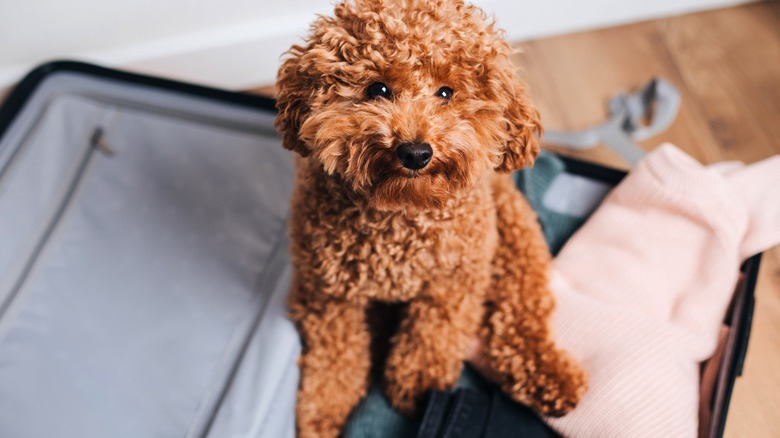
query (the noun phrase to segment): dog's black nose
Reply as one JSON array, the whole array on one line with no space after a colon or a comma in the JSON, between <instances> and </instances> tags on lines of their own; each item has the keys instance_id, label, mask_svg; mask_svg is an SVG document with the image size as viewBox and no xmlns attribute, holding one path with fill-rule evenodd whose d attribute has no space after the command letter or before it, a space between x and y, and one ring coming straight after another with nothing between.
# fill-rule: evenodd
<instances>
[{"instance_id":1,"label":"dog's black nose","mask_svg":"<svg viewBox=\"0 0 780 438\"><path fill-rule=\"evenodd\" d=\"M397 155L404 167L413 170L418 170L424 168L431 160L433 152L431 146L426 143L404 143L398 146L397 151Z\"/></svg>"}]
</instances>

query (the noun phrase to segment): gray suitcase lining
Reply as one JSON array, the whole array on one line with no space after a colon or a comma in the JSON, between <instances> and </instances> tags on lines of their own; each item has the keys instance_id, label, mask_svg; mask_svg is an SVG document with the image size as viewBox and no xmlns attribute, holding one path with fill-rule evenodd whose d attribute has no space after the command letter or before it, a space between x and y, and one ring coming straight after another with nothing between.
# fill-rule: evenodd
<instances>
[{"instance_id":1,"label":"gray suitcase lining","mask_svg":"<svg viewBox=\"0 0 780 438\"><path fill-rule=\"evenodd\" d=\"M280 146L272 128L273 114L137 85L127 85L66 72L50 76L35 92L0 142L0 437L91 437L280 436L291 433L296 369L292 364L299 348L294 329L284 317L283 298L289 283L286 220L292 177L291 157Z\"/></svg>"}]
</instances>

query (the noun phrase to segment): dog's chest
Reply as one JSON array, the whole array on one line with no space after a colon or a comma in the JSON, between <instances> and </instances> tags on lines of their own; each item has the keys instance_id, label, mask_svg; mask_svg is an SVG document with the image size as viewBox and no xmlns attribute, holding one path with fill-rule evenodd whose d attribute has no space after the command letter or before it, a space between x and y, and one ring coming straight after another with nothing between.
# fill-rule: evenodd
<instances>
[{"instance_id":1,"label":"dog's chest","mask_svg":"<svg viewBox=\"0 0 780 438\"><path fill-rule=\"evenodd\" d=\"M421 214L410 217L401 213L381 213L356 209L309 211L318 218L294 237L305 247L300 248L316 260L309 261L315 266L320 285L318 289L329 294L357 300L372 299L386 301L407 301L423 293L433 285L451 277L462 267L473 263L474 258L485 258L489 264L496 233L494 208L489 198L472 204L467 208Z\"/></svg>"},{"instance_id":2,"label":"dog's chest","mask_svg":"<svg viewBox=\"0 0 780 438\"><path fill-rule=\"evenodd\" d=\"M368 297L385 300L408 300L420 294L432 282L443 276L448 276L461 265L469 245L469 239L457 232L457 226L448 219L436 221L411 221L403 217L399 216L380 223L364 223L352 230L360 236L343 258L346 265L355 264L361 275L362 290L355 292Z\"/></svg>"},{"instance_id":3,"label":"dog's chest","mask_svg":"<svg viewBox=\"0 0 780 438\"><path fill-rule=\"evenodd\" d=\"M360 279L361 286L352 293L369 298L391 301L406 301L423 293L432 283L440 281L444 277L450 277L455 270L464 265L464 261L479 243L473 234L461 229L456 218L427 219L414 221L400 216L378 223L363 223L352 230L358 237L345 253L342 262L345 267L354 266Z\"/></svg>"}]
</instances>

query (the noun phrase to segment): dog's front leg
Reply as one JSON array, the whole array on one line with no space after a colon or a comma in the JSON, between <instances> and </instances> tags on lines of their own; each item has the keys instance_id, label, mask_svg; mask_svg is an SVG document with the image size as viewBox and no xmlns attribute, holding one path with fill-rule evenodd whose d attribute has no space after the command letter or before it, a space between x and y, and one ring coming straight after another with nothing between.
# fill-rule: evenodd
<instances>
[{"instance_id":1,"label":"dog's front leg","mask_svg":"<svg viewBox=\"0 0 780 438\"><path fill-rule=\"evenodd\" d=\"M506 177L494 186L500 244L497 248L494 261L494 279L488 298L488 312L482 338L484 355L490 372L496 375L503 390L516 401L530 406L543 414L558 416L565 414L575 407L587 387L587 379L582 369L568 354L556 347L548 325L554 305L554 298L548 282L548 273L551 257L533 210Z\"/></svg>"},{"instance_id":2,"label":"dog's front leg","mask_svg":"<svg viewBox=\"0 0 780 438\"><path fill-rule=\"evenodd\" d=\"M370 338L363 306L337 299L324 298L313 302L295 298L291 304L291 315L298 324L303 343L303 353L299 361L301 377L297 403L297 416L298 436L302 438L334 438L338 436L350 413L367 392L370 364Z\"/></svg>"},{"instance_id":3,"label":"dog's front leg","mask_svg":"<svg viewBox=\"0 0 780 438\"><path fill-rule=\"evenodd\" d=\"M420 400L427 391L432 389L441 390L452 387L459 378L464 360L467 356L482 317L481 297L465 284L448 283L452 288L446 292L420 297L409 303L408 313L402 322L399 331L393 340L393 346L385 367L385 377L386 393L393 407L403 413L410 416L415 414Z\"/></svg>"}]
</instances>

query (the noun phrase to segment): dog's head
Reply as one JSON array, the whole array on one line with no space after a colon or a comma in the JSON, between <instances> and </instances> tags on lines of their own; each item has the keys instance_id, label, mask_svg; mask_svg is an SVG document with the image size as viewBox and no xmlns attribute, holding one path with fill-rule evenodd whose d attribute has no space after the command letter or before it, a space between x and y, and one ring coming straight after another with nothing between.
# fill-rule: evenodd
<instances>
[{"instance_id":1,"label":"dog's head","mask_svg":"<svg viewBox=\"0 0 780 438\"><path fill-rule=\"evenodd\" d=\"M279 113L276 124L283 136L284 146L319 162L326 173L336 174L357 193L365 196L371 206L381 210L401 209L411 205L417 208L441 208L457 192L469 187L488 172L508 172L532 163L538 152L536 136L541 130L538 113L529 103L522 85L516 81L510 59L511 49L495 26L481 10L460 0L347 0L336 5L334 17L320 17L312 26L312 31L303 46L293 46L280 69L277 84Z\"/></svg>"}]
</instances>

